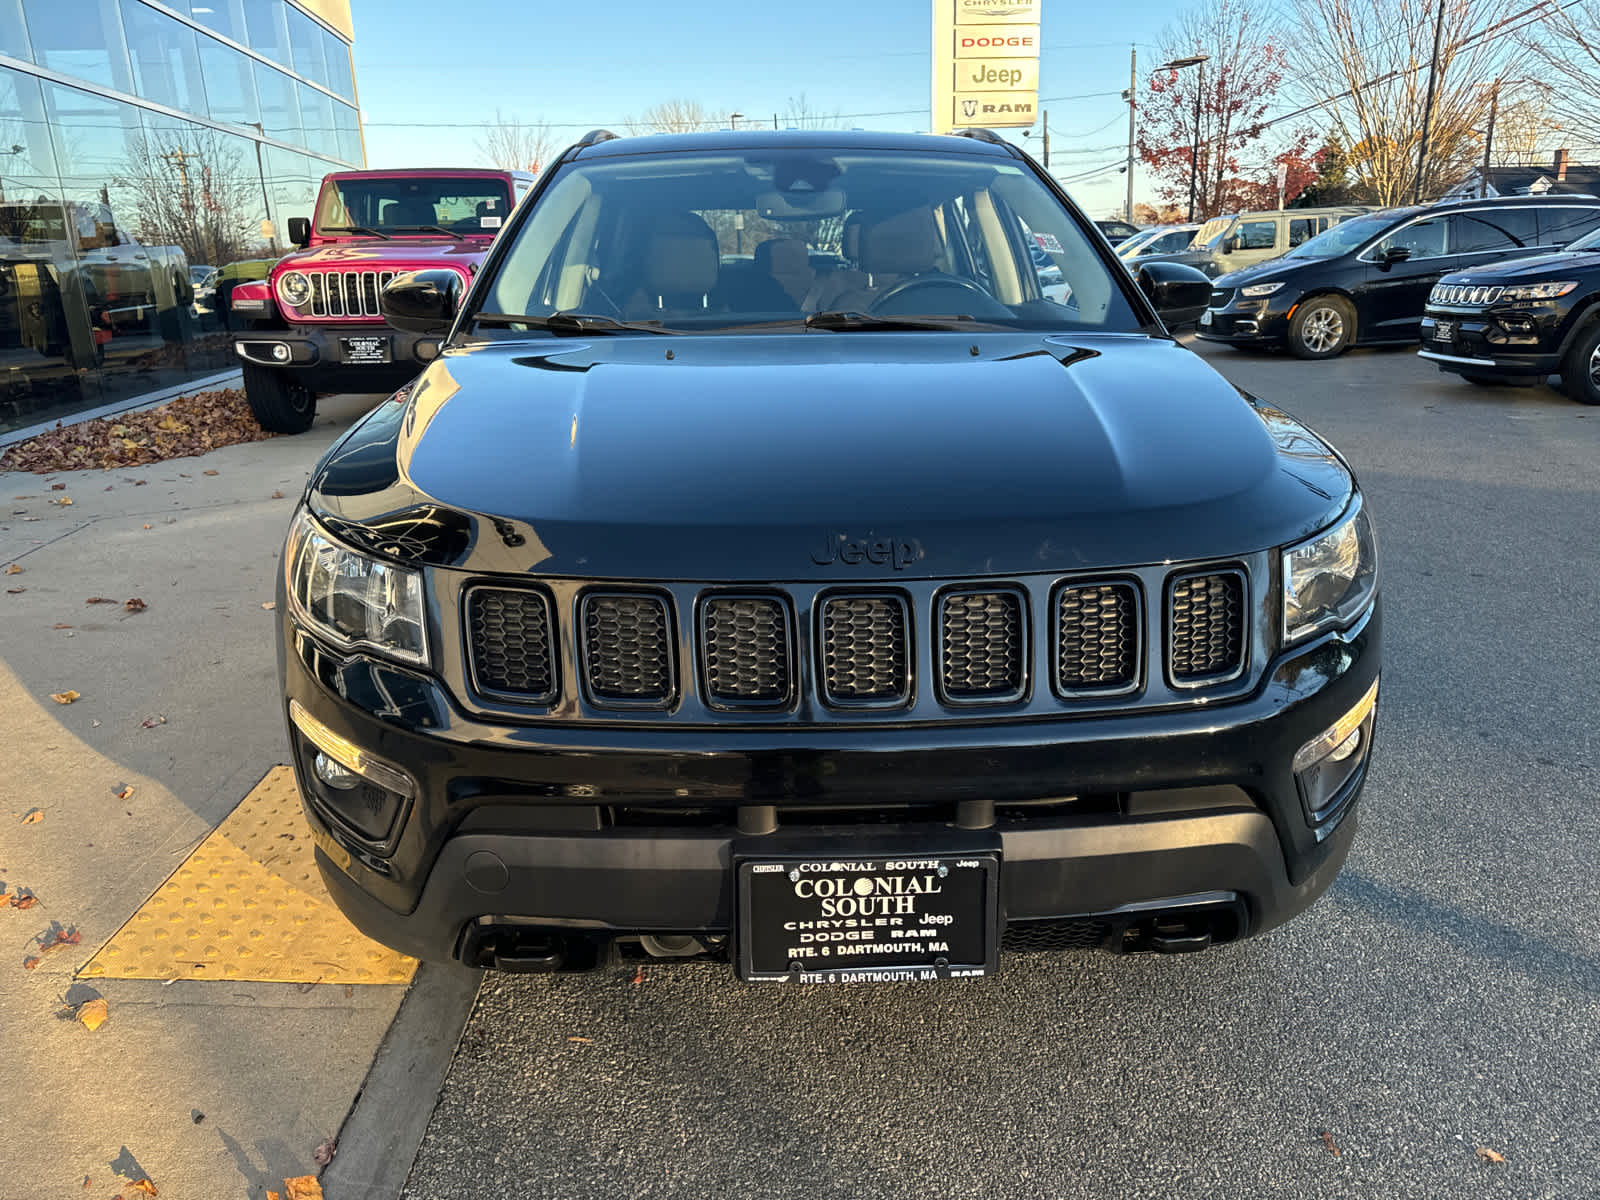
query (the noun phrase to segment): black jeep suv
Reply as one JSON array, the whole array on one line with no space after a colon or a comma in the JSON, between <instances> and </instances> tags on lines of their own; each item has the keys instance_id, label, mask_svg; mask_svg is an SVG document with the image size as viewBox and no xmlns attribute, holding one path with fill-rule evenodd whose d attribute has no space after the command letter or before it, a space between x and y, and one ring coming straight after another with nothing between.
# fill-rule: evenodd
<instances>
[{"instance_id":1,"label":"black jeep suv","mask_svg":"<svg viewBox=\"0 0 1600 1200\"><path fill-rule=\"evenodd\" d=\"M1375 539L1367 508L1345 461L1301 423L1233 387L1166 334L1157 310L1193 305L1204 277L1169 263L1130 277L1049 174L993 134L731 133L621 139L598 131L564 152L512 218L469 287L452 271L400 276L383 296L391 324L444 338L444 352L410 388L356 424L315 469L289 533L281 579L280 666L294 764L329 891L361 930L410 954L520 970L580 969L622 954L727 957L745 980L939 979L992 972L1002 949L1192 950L1262 932L1301 911L1329 886L1350 848L1373 735L1381 650ZM1029 246L1048 252L1070 290L1061 304L1042 295Z\"/></svg>"},{"instance_id":2,"label":"black jeep suv","mask_svg":"<svg viewBox=\"0 0 1600 1200\"><path fill-rule=\"evenodd\" d=\"M1421 329L1421 356L1434 362L1444 372L1456 374L1475 384L1534 384L1557 373L1567 394L1585 404L1600 405L1600 233L1600 229L1559 252L1524 258L1444 276L1430 294Z\"/></svg>"}]
</instances>

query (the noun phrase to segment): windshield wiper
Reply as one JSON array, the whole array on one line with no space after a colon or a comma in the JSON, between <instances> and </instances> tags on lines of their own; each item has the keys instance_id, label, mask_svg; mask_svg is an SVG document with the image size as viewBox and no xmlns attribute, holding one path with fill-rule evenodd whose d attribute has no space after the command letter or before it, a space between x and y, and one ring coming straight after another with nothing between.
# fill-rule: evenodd
<instances>
[{"instance_id":1,"label":"windshield wiper","mask_svg":"<svg viewBox=\"0 0 1600 1200\"><path fill-rule=\"evenodd\" d=\"M950 330L969 327L979 323L973 316L961 314L904 316L873 315L857 311L826 311L809 315L804 320L805 327L835 331L918 330Z\"/></svg>"},{"instance_id":2,"label":"windshield wiper","mask_svg":"<svg viewBox=\"0 0 1600 1200\"><path fill-rule=\"evenodd\" d=\"M526 315L480 312L473 317L474 322L490 324L516 324L543 329L559 334L573 334L635 332L676 335L681 331L667 328L659 321L622 321L605 315L559 311L548 315Z\"/></svg>"},{"instance_id":3,"label":"windshield wiper","mask_svg":"<svg viewBox=\"0 0 1600 1200\"><path fill-rule=\"evenodd\" d=\"M373 236L385 240L392 240L389 235L370 227L353 225L341 227L322 227L321 231L329 233L353 233Z\"/></svg>"},{"instance_id":4,"label":"windshield wiper","mask_svg":"<svg viewBox=\"0 0 1600 1200\"><path fill-rule=\"evenodd\" d=\"M450 228L435 224L426 225L403 225L391 226L390 228L397 231L428 231L437 232L454 238L458 240L466 240L464 235L457 231Z\"/></svg>"}]
</instances>

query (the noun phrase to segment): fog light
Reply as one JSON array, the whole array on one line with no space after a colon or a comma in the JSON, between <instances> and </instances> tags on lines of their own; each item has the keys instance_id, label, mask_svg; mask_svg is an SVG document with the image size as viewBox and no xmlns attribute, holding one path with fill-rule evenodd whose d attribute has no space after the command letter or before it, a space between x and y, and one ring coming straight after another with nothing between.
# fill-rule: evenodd
<instances>
[{"instance_id":1,"label":"fog light","mask_svg":"<svg viewBox=\"0 0 1600 1200\"><path fill-rule=\"evenodd\" d=\"M343 791L353 790L361 781L361 776L329 758L327 754L319 750L314 760L313 767L318 778L329 787Z\"/></svg>"},{"instance_id":2,"label":"fog light","mask_svg":"<svg viewBox=\"0 0 1600 1200\"><path fill-rule=\"evenodd\" d=\"M288 362L291 354L290 349L286 344L281 343L277 343L273 345L272 356L276 362Z\"/></svg>"},{"instance_id":3,"label":"fog light","mask_svg":"<svg viewBox=\"0 0 1600 1200\"><path fill-rule=\"evenodd\" d=\"M376 758L349 740L337 734L310 714L297 700L291 700L289 706L290 719L306 738L334 763L363 777L382 788L407 798L415 796L416 789L411 777L399 768Z\"/></svg>"},{"instance_id":4,"label":"fog light","mask_svg":"<svg viewBox=\"0 0 1600 1200\"><path fill-rule=\"evenodd\" d=\"M1317 737L1304 744L1295 755L1292 764L1308 813L1313 821L1320 821L1328 816L1344 788L1360 769L1367 756L1375 715L1378 687L1376 680L1359 701L1336 722Z\"/></svg>"}]
</instances>

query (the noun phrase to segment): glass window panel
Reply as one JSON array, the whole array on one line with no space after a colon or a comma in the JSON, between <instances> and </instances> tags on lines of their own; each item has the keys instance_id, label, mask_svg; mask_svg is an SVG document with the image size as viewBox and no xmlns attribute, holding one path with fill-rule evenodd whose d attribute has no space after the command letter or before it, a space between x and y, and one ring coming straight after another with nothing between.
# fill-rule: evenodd
<instances>
[{"instance_id":1,"label":"glass window panel","mask_svg":"<svg viewBox=\"0 0 1600 1200\"><path fill-rule=\"evenodd\" d=\"M328 86L339 95L352 102L356 99L349 46L341 39L325 29L324 34L325 57L327 66Z\"/></svg>"},{"instance_id":2,"label":"glass window panel","mask_svg":"<svg viewBox=\"0 0 1600 1200\"><path fill-rule=\"evenodd\" d=\"M52 70L127 93L133 90L120 13L116 0L87 0L74 4L53 0L24 0L24 9L36 62Z\"/></svg>"},{"instance_id":3,"label":"glass window panel","mask_svg":"<svg viewBox=\"0 0 1600 1200\"><path fill-rule=\"evenodd\" d=\"M297 93L299 86L292 78L262 63L256 62L254 69L263 127L267 136L296 145L304 145L305 137Z\"/></svg>"},{"instance_id":4,"label":"glass window panel","mask_svg":"<svg viewBox=\"0 0 1600 1200\"><path fill-rule=\"evenodd\" d=\"M299 216L311 219L323 175L332 168L331 164L320 163L303 154L269 146L263 149L267 188L272 202L273 219L282 245L289 218Z\"/></svg>"},{"instance_id":5,"label":"glass window panel","mask_svg":"<svg viewBox=\"0 0 1600 1200\"><path fill-rule=\"evenodd\" d=\"M191 0L191 14L195 20L210 29L241 44L248 44L247 32L240 0Z\"/></svg>"},{"instance_id":6,"label":"glass window panel","mask_svg":"<svg viewBox=\"0 0 1600 1200\"><path fill-rule=\"evenodd\" d=\"M338 129L335 123L333 110L335 103L329 96L302 83L299 88L302 118L305 130L305 146L315 154L333 158L339 157L340 146Z\"/></svg>"},{"instance_id":7,"label":"glass window panel","mask_svg":"<svg viewBox=\"0 0 1600 1200\"><path fill-rule=\"evenodd\" d=\"M1241 222L1235 233L1240 249L1250 250L1255 249L1270 249L1274 247L1277 234L1277 224L1275 220Z\"/></svg>"},{"instance_id":8,"label":"glass window panel","mask_svg":"<svg viewBox=\"0 0 1600 1200\"><path fill-rule=\"evenodd\" d=\"M364 154L357 110L347 105L335 104L335 119L339 129L339 158L346 162L359 166L364 165Z\"/></svg>"},{"instance_id":9,"label":"glass window panel","mask_svg":"<svg viewBox=\"0 0 1600 1200\"><path fill-rule=\"evenodd\" d=\"M257 124L261 119L254 78L255 63L239 51L209 37L201 36L198 40L200 60L204 76L209 114L213 120L248 126Z\"/></svg>"},{"instance_id":10,"label":"glass window panel","mask_svg":"<svg viewBox=\"0 0 1600 1200\"><path fill-rule=\"evenodd\" d=\"M24 60L31 60L31 48L23 18L20 0L0 0L0 51Z\"/></svg>"},{"instance_id":11,"label":"glass window panel","mask_svg":"<svg viewBox=\"0 0 1600 1200\"><path fill-rule=\"evenodd\" d=\"M122 0L122 9L136 95L186 112L203 113L207 111L195 33L190 28L136 0Z\"/></svg>"},{"instance_id":12,"label":"glass window panel","mask_svg":"<svg viewBox=\"0 0 1600 1200\"><path fill-rule=\"evenodd\" d=\"M290 43L294 70L304 78L326 86L328 81L328 76L323 47L324 28L299 9L289 5L286 9Z\"/></svg>"},{"instance_id":13,"label":"glass window panel","mask_svg":"<svg viewBox=\"0 0 1600 1200\"><path fill-rule=\"evenodd\" d=\"M1501 251L1536 245L1538 240L1535 213L1531 208L1501 209L1487 208L1476 212L1460 213L1451 218L1450 244L1453 252Z\"/></svg>"},{"instance_id":14,"label":"glass window panel","mask_svg":"<svg viewBox=\"0 0 1600 1200\"><path fill-rule=\"evenodd\" d=\"M1551 206L1537 211L1540 244L1559 246L1565 246L1600 226L1600 212L1593 208L1570 206Z\"/></svg>"},{"instance_id":15,"label":"glass window panel","mask_svg":"<svg viewBox=\"0 0 1600 1200\"><path fill-rule=\"evenodd\" d=\"M285 0L242 0L247 36L247 44L253 50L286 67L292 66L285 12Z\"/></svg>"}]
</instances>

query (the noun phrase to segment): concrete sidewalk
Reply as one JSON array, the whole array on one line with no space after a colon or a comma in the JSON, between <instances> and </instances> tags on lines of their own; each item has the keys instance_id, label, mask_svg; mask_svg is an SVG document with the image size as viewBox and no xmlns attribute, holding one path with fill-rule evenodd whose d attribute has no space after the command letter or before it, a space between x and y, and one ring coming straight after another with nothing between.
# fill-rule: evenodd
<instances>
[{"instance_id":1,"label":"concrete sidewalk","mask_svg":"<svg viewBox=\"0 0 1600 1200\"><path fill-rule=\"evenodd\" d=\"M116 1197L142 1174L166 1197L261 1199L289 1176L315 1174L318 1143L337 1135L405 991L405 986L74 978L286 753L273 662L271 601L282 536L309 469L333 438L375 401L364 396L323 402L327 413L312 432L141 468L41 476L0 473L0 572L14 562L22 572L0 576L0 865L0 1047L14 1137L0 1139L0 1194L19 1200L67 1195ZM93 1033L73 1017L72 1007L97 994L108 1002L109 1021ZM5 902L21 887L37 901L22 909ZM64 706L49 697L71 690L81 698ZM128 613L123 602L136 597L147 607Z\"/></svg>"}]
</instances>

